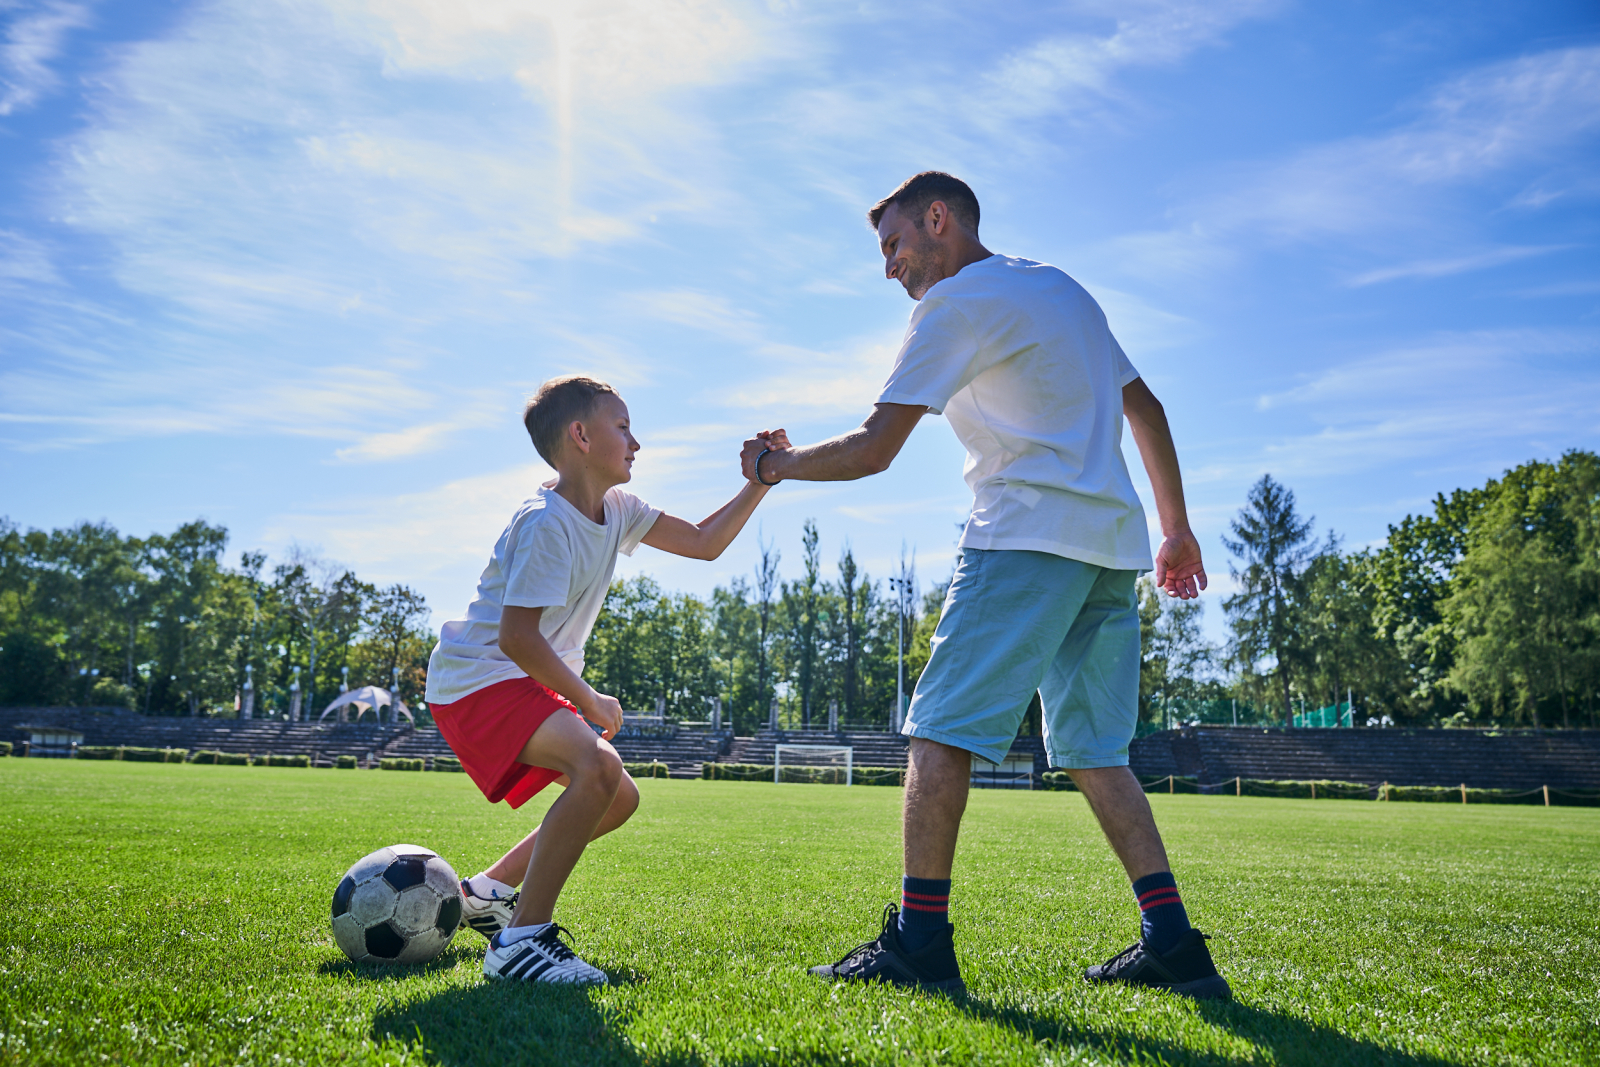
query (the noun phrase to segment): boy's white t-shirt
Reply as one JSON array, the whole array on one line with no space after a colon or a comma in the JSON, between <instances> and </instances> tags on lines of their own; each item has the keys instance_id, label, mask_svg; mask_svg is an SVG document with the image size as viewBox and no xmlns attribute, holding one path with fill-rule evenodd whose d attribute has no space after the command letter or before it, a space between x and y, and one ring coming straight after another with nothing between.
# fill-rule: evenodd
<instances>
[{"instance_id":1,"label":"boy's white t-shirt","mask_svg":"<svg viewBox=\"0 0 1600 1067\"><path fill-rule=\"evenodd\" d=\"M960 543L961 547L1042 551L1113 569L1149 570L1153 567L1146 519L1121 452L1122 388L1139 376L1116 341L1098 304L1079 284L1055 266L996 254L932 285L913 311L903 344L878 402L923 406L946 416L968 454L964 475L975 497Z\"/></svg>"},{"instance_id":2,"label":"boy's white t-shirt","mask_svg":"<svg viewBox=\"0 0 1600 1067\"><path fill-rule=\"evenodd\" d=\"M595 523L547 485L518 509L497 542L464 618L444 624L429 663L426 694L428 703L448 704L497 682L527 675L497 647L501 607L544 608L539 629L557 654L576 672L582 673L584 646L607 596L618 552L631 555L662 512L615 486L604 494L604 526Z\"/></svg>"}]
</instances>

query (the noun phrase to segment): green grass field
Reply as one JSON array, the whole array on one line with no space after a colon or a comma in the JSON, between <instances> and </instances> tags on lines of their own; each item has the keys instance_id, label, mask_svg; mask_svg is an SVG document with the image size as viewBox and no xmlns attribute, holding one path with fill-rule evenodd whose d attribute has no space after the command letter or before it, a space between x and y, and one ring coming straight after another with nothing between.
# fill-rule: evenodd
<instances>
[{"instance_id":1,"label":"green grass field","mask_svg":"<svg viewBox=\"0 0 1600 1067\"><path fill-rule=\"evenodd\" d=\"M643 780L644 806L629 826L590 848L557 912L586 958L613 974L612 987L584 990L490 984L481 977L482 938L465 931L434 964L408 970L357 969L330 938L328 900L346 865L381 844L412 841L436 849L463 874L478 871L538 818L545 796L518 813L485 804L464 775L0 759L0 883L13 914L0 930L0 1062L19 1064L669 1064L1152 1063L1179 1064L1594 1064L1600 1061L1600 810L1153 796L1188 905L1237 995L1233 1004L1195 1004L1163 994L1087 986L1080 972L1133 940L1137 919L1128 888L1078 794L980 792L973 795L956 868L954 916L969 998L954 1001L882 987L831 987L803 973L875 934L881 906L898 893L898 789Z\"/></svg>"}]
</instances>

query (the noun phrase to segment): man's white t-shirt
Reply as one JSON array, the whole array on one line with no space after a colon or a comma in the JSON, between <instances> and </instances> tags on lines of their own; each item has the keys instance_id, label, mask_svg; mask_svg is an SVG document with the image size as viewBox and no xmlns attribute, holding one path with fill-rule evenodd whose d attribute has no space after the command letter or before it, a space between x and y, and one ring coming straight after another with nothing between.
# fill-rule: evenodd
<instances>
[{"instance_id":1,"label":"man's white t-shirt","mask_svg":"<svg viewBox=\"0 0 1600 1067\"><path fill-rule=\"evenodd\" d=\"M1079 284L1055 266L996 254L932 285L913 311L904 342L877 402L924 406L946 416L968 454L964 475L975 497L960 543L961 547L1042 551L1112 569L1148 570L1153 567L1146 520L1121 452L1122 388L1139 376L1112 335L1100 306Z\"/></svg>"},{"instance_id":2,"label":"man's white t-shirt","mask_svg":"<svg viewBox=\"0 0 1600 1067\"><path fill-rule=\"evenodd\" d=\"M426 694L428 703L450 703L497 682L527 676L497 646L501 607L544 608L539 629L553 649L576 672L582 672L584 647L608 592L618 552L631 555L662 512L615 486L604 495L604 526L595 523L547 485L519 508L497 542L464 618L444 624L429 663Z\"/></svg>"}]
</instances>

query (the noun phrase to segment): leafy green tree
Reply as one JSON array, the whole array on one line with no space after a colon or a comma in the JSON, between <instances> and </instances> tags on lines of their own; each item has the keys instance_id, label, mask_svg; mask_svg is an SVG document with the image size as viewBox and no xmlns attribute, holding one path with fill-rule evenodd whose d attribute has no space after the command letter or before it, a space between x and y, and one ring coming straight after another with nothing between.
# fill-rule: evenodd
<instances>
[{"instance_id":1,"label":"leafy green tree","mask_svg":"<svg viewBox=\"0 0 1600 1067\"><path fill-rule=\"evenodd\" d=\"M1275 661L1272 671L1278 683L1286 718L1292 710L1291 686L1295 656L1299 648L1301 575L1317 552L1312 537L1313 520L1296 515L1294 493L1265 474L1249 491L1246 505L1229 525L1233 536L1222 539L1229 551L1244 563L1243 569L1229 565L1239 591L1223 603L1233 633L1232 658L1241 675L1254 675L1257 665L1269 656Z\"/></svg>"},{"instance_id":2,"label":"leafy green tree","mask_svg":"<svg viewBox=\"0 0 1600 1067\"><path fill-rule=\"evenodd\" d=\"M1600 612L1591 553L1585 551L1597 541L1593 526L1600 499L1600 457L1573 451L1556 464L1533 462L1516 468L1485 488L1485 502L1468 530L1466 552L1455 569L1450 595L1440 604L1443 621L1455 643L1455 656L1447 683L1466 697L1472 710L1540 722L1540 705L1559 711L1563 725L1570 725L1573 703L1585 697L1592 703Z\"/></svg>"}]
</instances>

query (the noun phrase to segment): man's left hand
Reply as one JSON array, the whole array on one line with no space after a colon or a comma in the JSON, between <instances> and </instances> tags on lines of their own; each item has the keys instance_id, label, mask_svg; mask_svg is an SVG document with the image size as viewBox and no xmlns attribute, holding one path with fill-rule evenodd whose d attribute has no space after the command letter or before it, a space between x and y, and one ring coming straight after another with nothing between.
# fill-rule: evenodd
<instances>
[{"instance_id":1,"label":"man's left hand","mask_svg":"<svg viewBox=\"0 0 1600 1067\"><path fill-rule=\"evenodd\" d=\"M1185 600L1197 597L1207 587L1207 579L1203 566L1201 548L1191 531L1185 530L1166 536L1156 554L1154 578L1155 583L1166 591L1169 596Z\"/></svg>"}]
</instances>

